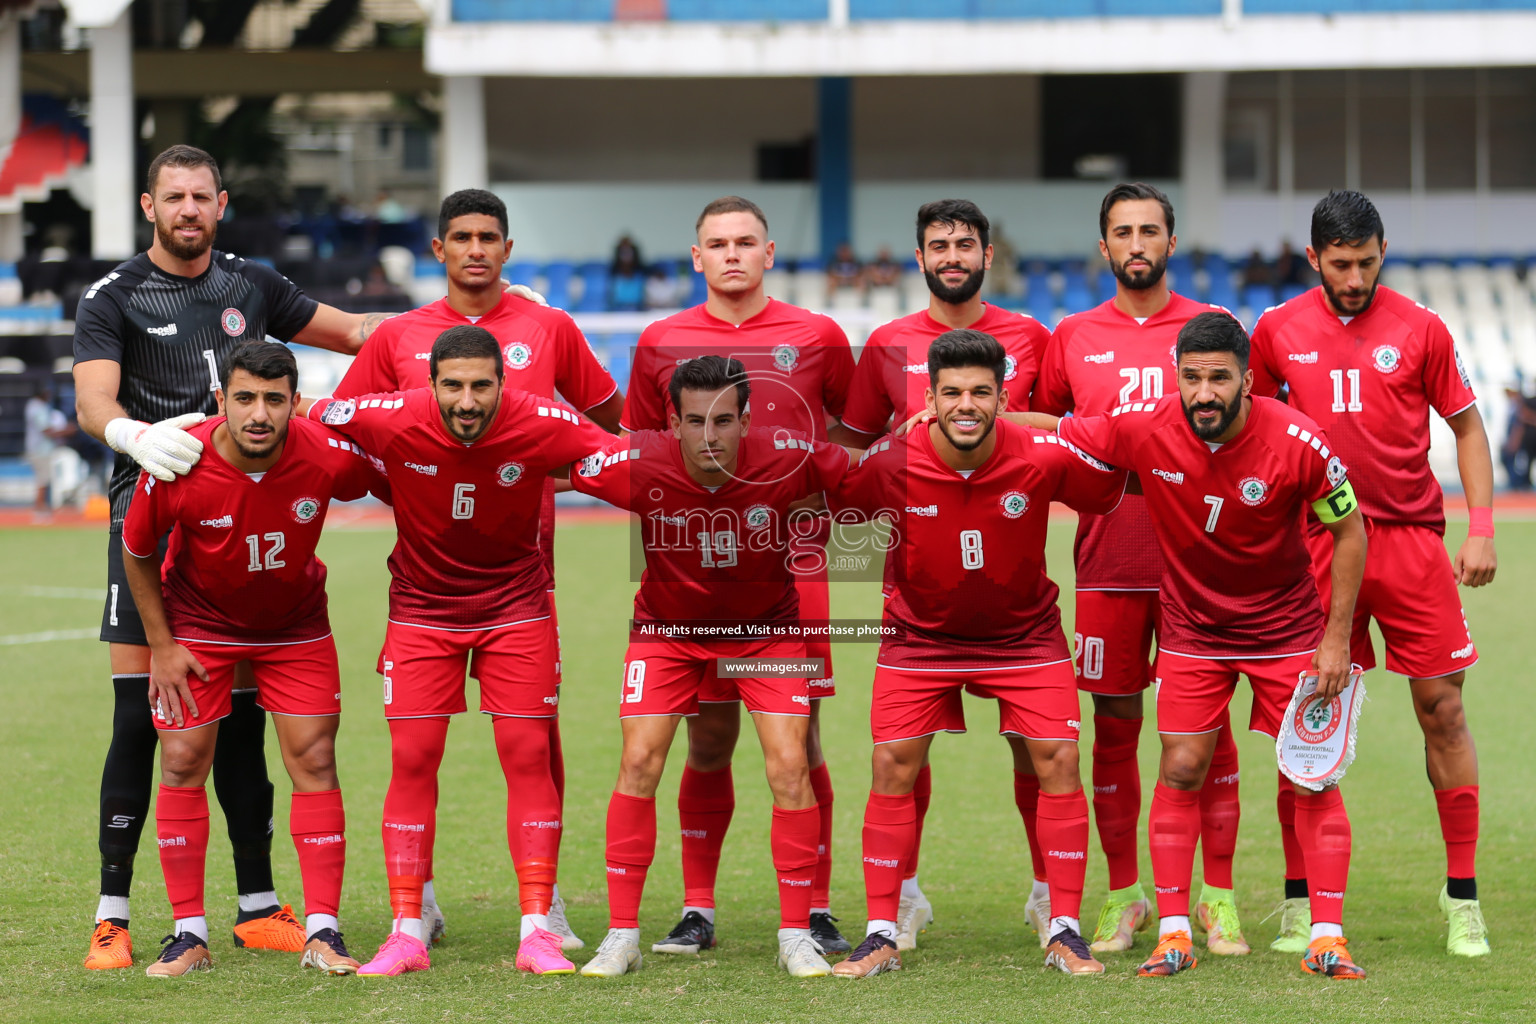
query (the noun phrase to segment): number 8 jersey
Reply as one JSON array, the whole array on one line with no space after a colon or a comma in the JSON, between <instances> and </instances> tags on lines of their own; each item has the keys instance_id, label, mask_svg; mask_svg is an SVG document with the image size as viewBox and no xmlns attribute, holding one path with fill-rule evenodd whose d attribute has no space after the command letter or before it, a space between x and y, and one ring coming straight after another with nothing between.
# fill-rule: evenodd
<instances>
[{"instance_id":1,"label":"number 8 jersey","mask_svg":"<svg viewBox=\"0 0 1536 1024\"><path fill-rule=\"evenodd\" d=\"M1044 551L1050 502L1059 500L1084 513L1102 514L1113 510L1123 495L1126 475L1088 458L1053 434L996 421L997 446L984 464L964 476L942 461L925 426L900 438L884 437L873 444L838 494L838 504L892 523L885 573L885 622L897 631L881 643L879 665L914 670L991 670L1042 665L1069 660L1057 605L1058 587L1045 574Z\"/></svg>"},{"instance_id":2,"label":"number 8 jersey","mask_svg":"<svg viewBox=\"0 0 1536 1024\"><path fill-rule=\"evenodd\" d=\"M295 417L290 421L283 454L272 468L255 476L236 469L219 454L211 439L216 427L225 422L221 416L198 425L188 431L204 443L204 455L188 474L166 483L141 473L124 523L123 544L129 555L152 558L162 537L171 532L163 569L163 596L170 629L177 639L253 645L301 643L329 636L324 564L314 554L331 500L354 500L383 487L384 479L360 448L322 426Z\"/></svg>"}]
</instances>

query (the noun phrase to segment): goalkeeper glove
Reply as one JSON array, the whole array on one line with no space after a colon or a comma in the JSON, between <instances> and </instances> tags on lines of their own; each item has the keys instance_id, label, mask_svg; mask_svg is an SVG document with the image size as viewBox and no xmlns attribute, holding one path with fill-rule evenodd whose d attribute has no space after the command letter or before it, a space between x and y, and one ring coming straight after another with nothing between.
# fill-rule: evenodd
<instances>
[{"instance_id":1,"label":"goalkeeper glove","mask_svg":"<svg viewBox=\"0 0 1536 1024\"><path fill-rule=\"evenodd\" d=\"M169 482L179 475L185 475L199 459L204 447L201 441L187 433L183 428L203 422L206 418L205 414L199 412L181 415L151 424L126 418L116 418L108 422L104 431L105 441L116 451L128 455L147 472L160 481Z\"/></svg>"}]
</instances>

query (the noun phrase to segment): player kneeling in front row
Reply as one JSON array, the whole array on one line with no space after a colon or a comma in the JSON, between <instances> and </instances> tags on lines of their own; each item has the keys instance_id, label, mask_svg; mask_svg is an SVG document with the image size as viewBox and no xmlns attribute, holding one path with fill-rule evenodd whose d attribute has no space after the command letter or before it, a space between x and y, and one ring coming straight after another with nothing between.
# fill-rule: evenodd
<instances>
[{"instance_id":1,"label":"player kneeling in front row","mask_svg":"<svg viewBox=\"0 0 1536 1024\"><path fill-rule=\"evenodd\" d=\"M640 515L647 568L635 600L635 626L626 655L620 709L623 743L619 776L607 813L607 854L610 930L582 975L615 977L640 968L638 911L657 836L655 794L678 723L698 711L700 686L738 662L737 685L761 741L773 803L770 847L780 895L779 964L795 977L825 976L832 972L810 930L812 887L817 864L820 820L805 747L810 711L810 680L820 673L792 662L805 660L805 642L794 633L801 617L789 521L791 503L835 487L851 464L846 449L784 429L750 434L749 382L741 362L710 354L683 362L670 377L671 433L639 430L589 457L572 477L573 487ZM783 677L758 667L763 662L787 662ZM728 638L714 643L700 640L707 634Z\"/></svg>"},{"instance_id":2,"label":"player kneeling in front row","mask_svg":"<svg viewBox=\"0 0 1536 1024\"><path fill-rule=\"evenodd\" d=\"M1122 405L1109 414L1060 420L1060 436L1106 462L1137 472L1165 560L1161 596L1166 632L1159 640L1157 710L1163 750L1149 821L1149 841L1159 913L1159 943L1138 973L1164 977L1196 966L1189 931L1189 896L1195 847L1201 831L1199 795L1240 672L1255 691L1249 728L1274 737L1303 675L1316 675L1321 699L1338 696L1349 680L1351 619L1366 560L1366 532L1345 467L1313 420L1277 400L1250 397L1249 340L1241 326L1226 313L1204 313L1191 318L1179 332L1176 347L1179 396ZM1333 978L1364 978L1349 954L1341 925L1351 846L1350 822L1336 786L1319 791L1296 787L1296 829L1309 881L1312 927L1303 969ZM1309 505L1332 538L1331 598L1326 618L1310 568L1303 515Z\"/></svg>"},{"instance_id":3,"label":"player kneeling in front row","mask_svg":"<svg viewBox=\"0 0 1536 1024\"><path fill-rule=\"evenodd\" d=\"M1057 604L1058 588L1043 572L1049 503L1058 499L1083 512L1106 514L1120 502L1127 476L1083 456L1054 435L1022 428L996 418L1006 405L1004 348L993 336L968 328L941 334L928 348L928 408L936 418L903 437L876 442L841 489L837 501L870 518L885 517L893 523L886 565L885 636L878 655L872 700L873 779L862 836L869 920L866 938L834 971L840 977L861 978L900 968L896 921L904 870L916 846L915 784L936 733L965 731L962 691L1000 701L1000 732L1022 736L1040 782L1036 832L1044 853L1052 909L1044 963L1072 975L1104 971L1082 937L1079 919L1090 825L1078 767L1079 710L1075 678Z\"/></svg>"},{"instance_id":4,"label":"player kneeling in front row","mask_svg":"<svg viewBox=\"0 0 1536 1024\"><path fill-rule=\"evenodd\" d=\"M142 473L124 526L125 570L151 646L150 700L162 744L161 781L155 807L161 863L176 922L166 947L146 972L152 977L174 977L211 967L203 894L210 815L205 785L213 761L219 721L230 713L235 666L246 661L253 669L260 705L270 711L293 787L290 826L302 876L307 915L302 963L332 974L352 974L360 966L344 947L337 918L346 851L344 811L333 755L340 705L339 668L328 621L324 565L314 554L331 499L352 500L384 487L384 481L361 451L322 426L293 417L298 370L292 354L282 345L251 342L233 351L226 361L218 400L223 419L211 419L191 431L209 450L186 476L164 483ZM162 580L156 555L157 539L172 532Z\"/></svg>"}]
</instances>

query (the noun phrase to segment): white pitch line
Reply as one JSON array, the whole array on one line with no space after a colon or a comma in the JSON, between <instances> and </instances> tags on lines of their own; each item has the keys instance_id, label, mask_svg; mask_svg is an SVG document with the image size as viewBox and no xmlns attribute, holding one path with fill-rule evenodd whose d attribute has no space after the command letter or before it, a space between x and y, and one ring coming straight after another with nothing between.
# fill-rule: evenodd
<instances>
[{"instance_id":1,"label":"white pitch line","mask_svg":"<svg viewBox=\"0 0 1536 1024\"><path fill-rule=\"evenodd\" d=\"M99 588L33 586L13 586L0 586L0 593L17 594L24 596L67 599L105 600L107 590Z\"/></svg>"},{"instance_id":2,"label":"white pitch line","mask_svg":"<svg viewBox=\"0 0 1536 1024\"><path fill-rule=\"evenodd\" d=\"M74 640L96 638L99 634L99 628L89 629L53 630L33 633L5 635L0 635L0 646L19 645L67 640Z\"/></svg>"}]
</instances>

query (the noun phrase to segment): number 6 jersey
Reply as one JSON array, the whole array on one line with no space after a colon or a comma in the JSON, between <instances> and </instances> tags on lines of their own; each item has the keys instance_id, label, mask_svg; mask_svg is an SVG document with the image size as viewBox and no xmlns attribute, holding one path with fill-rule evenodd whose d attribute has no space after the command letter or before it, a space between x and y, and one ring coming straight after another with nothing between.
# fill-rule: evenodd
<instances>
[{"instance_id":1,"label":"number 6 jersey","mask_svg":"<svg viewBox=\"0 0 1536 1024\"><path fill-rule=\"evenodd\" d=\"M294 417L290 422L282 456L266 473L250 475L232 466L216 449L211 438L222 417L200 423L188 431L205 443L204 455L188 474L167 483L141 473L124 523L123 544L129 555L152 558L162 537L171 532L162 572L163 597L169 625L175 638L252 645L299 643L329 636L324 564L314 554L331 500L354 500L382 487L384 480L362 449L322 426Z\"/></svg>"}]
</instances>

